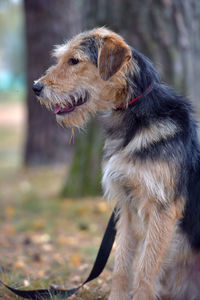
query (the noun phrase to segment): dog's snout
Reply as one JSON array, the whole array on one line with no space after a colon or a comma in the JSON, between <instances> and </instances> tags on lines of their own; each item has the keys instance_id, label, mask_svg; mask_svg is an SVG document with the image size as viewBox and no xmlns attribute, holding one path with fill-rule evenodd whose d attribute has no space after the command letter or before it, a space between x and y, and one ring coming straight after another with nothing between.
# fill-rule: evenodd
<instances>
[{"instance_id":1,"label":"dog's snout","mask_svg":"<svg viewBox=\"0 0 200 300\"><path fill-rule=\"evenodd\" d=\"M43 88L43 85L39 82L35 83L34 83L32 88L36 95L39 96Z\"/></svg>"}]
</instances>

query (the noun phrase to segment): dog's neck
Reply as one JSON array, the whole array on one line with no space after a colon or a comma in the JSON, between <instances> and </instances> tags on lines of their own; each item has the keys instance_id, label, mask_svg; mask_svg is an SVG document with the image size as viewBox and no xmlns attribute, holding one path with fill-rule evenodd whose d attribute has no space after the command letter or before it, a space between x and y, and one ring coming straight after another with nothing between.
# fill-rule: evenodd
<instances>
[{"instance_id":1,"label":"dog's neck","mask_svg":"<svg viewBox=\"0 0 200 300\"><path fill-rule=\"evenodd\" d=\"M117 106L115 110L122 110L126 109L132 105L137 101L143 98L144 97L146 97L153 89L155 84L154 83L153 81L147 88L144 92L130 100L129 102L125 103L122 104Z\"/></svg>"},{"instance_id":2,"label":"dog's neck","mask_svg":"<svg viewBox=\"0 0 200 300\"><path fill-rule=\"evenodd\" d=\"M114 140L118 139L122 141L123 147L134 137L136 133L144 128L148 127L150 123L152 123L155 115L159 114L160 101L159 100L159 93L160 89L165 89L165 86L159 85L161 84L152 83L139 98L128 105L124 104L123 106L118 109L114 109L104 114L104 126L106 137L110 140ZM164 109L164 103L163 106Z\"/></svg>"},{"instance_id":3,"label":"dog's neck","mask_svg":"<svg viewBox=\"0 0 200 300\"><path fill-rule=\"evenodd\" d=\"M127 86L127 96L125 100L113 110L105 114L105 118L104 125L105 132L108 139L121 139L123 144L124 145L128 143L134 136L138 130L140 131L143 127L148 127L151 122L153 122L153 117L159 109L160 105L160 98L159 94L161 90L164 92L165 86L161 84L161 82L158 74L151 62L144 56L132 48L132 64L137 64L138 68L137 72L128 72L126 76ZM163 103L163 110L165 105Z\"/></svg>"}]
</instances>

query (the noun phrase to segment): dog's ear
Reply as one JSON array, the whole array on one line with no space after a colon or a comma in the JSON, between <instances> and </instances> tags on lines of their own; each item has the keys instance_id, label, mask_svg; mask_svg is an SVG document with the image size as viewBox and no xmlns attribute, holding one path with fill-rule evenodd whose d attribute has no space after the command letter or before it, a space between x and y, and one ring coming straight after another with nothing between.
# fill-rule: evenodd
<instances>
[{"instance_id":1,"label":"dog's ear","mask_svg":"<svg viewBox=\"0 0 200 300\"><path fill-rule=\"evenodd\" d=\"M107 80L113 75L121 68L123 64L131 58L131 52L129 47L125 43L125 42L109 37L103 39L103 42L101 47L100 50L98 58L98 65L99 73L102 79L106 81Z\"/></svg>"}]
</instances>

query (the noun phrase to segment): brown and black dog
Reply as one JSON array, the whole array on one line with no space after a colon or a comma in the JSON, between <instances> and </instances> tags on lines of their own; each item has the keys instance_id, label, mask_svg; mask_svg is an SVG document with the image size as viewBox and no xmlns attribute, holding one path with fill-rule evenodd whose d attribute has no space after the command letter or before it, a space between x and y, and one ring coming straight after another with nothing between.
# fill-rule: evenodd
<instances>
[{"instance_id":1,"label":"brown and black dog","mask_svg":"<svg viewBox=\"0 0 200 300\"><path fill-rule=\"evenodd\" d=\"M189 300L200 299L200 165L199 161L200 155L195 122L192 117L192 110L189 101L178 95L170 88L162 83L156 70L148 59L125 42L122 37L105 28L99 28L79 34L67 43L56 48L53 53L57 60L57 64L48 69L45 75L35 82L33 88L41 103L54 110L58 122L69 127L83 127L91 115L99 111L104 111L102 119L105 128L106 136L102 165L103 171L102 183L106 196L111 199L115 199L119 208L119 219L117 225L117 242L110 300L126 300L130 299L139 300L160 299Z\"/></svg>"}]
</instances>

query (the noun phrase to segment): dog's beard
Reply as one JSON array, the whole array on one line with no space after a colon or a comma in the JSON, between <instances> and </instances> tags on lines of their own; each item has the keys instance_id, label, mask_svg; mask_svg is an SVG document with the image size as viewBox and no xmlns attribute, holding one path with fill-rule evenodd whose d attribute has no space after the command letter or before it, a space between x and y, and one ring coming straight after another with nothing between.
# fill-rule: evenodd
<instances>
[{"instance_id":1,"label":"dog's beard","mask_svg":"<svg viewBox=\"0 0 200 300\"><path fill-rule=\"evenodd\" d=\"M77 108L73 111L64 115L56 115L56 119L59 125L71 128L75 127L80 128L84 127L84 126L87 122L89 120L90 116L91 113L88 111L87 107L83 107L85 108Z\"/></svg>"},{"instance_id":2,"label":"dog's beard","mask_svg":"<svg viewBox=\"0 0 200 300\"><path fill-rule=\"evenodd\" d=\"M56 120L61 126L65 126L70 128L74 127L81 128L86 124L90 117L90 115L94 115L97 110L96 104L92 101L90 96L88 92L84 90L78 90L72 93L68 94L58 94L53 92L48 89L46 89L43 93L42 97L38 97L38 99L42 105L46 105L47 109L53 111L56 116Z\"/></svg>"},{"instance_id":3,"label":"dog's beard","mask_svg":"<svg viewBox=\"0 0 200 300\"><path fill-rule=\"evenodd\" d=\"M70 93L57 93L53 91L46 87L43 91L41 96L37 98L43 106L44 104L49 110L53 111L56 116L57 122L62 126L73 128L71 127L83 128L86 123L87 123L91 116L95 115L97 111L104 111L111 110L115 108L115 106L113 102L106 99L99 100L99 95L93 90L88 91L82 88L80 88Z\"/></svg>"}]
</instances>

